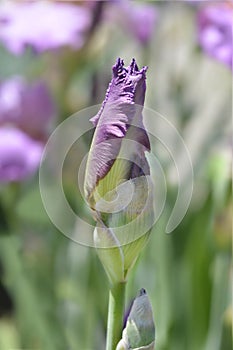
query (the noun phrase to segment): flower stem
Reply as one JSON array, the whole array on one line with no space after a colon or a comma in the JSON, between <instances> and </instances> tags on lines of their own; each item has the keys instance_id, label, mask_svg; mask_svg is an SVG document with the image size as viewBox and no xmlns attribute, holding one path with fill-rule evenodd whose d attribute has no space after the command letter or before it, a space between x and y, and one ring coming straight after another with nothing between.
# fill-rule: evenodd
<instances>
[{"instance_id":1,"label":"flower stem","mask_svg":"<svg viewBox=\"0 0 233 350\"><path fill-rule=\"evenodd\" d=\"M107 335L106 350L115 350L118 343L120 341L123 327L124 308L125 304L125 290L126 282L117 283L110 288L109 295L109 305L108 314Z\"/></svg>"}]
</instances>

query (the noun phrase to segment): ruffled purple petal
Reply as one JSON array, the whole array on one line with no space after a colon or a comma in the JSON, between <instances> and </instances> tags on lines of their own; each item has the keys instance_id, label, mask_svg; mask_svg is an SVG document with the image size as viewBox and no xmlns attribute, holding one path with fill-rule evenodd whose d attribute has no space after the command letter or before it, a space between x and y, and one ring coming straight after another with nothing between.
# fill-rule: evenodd
<instances>
[{"instance_id":1,"label":"ruffled purple petal","mask_svg":"<svg viewBox=\"0 0 233 350\"><path fill-rule=\"evenodd\" d=\"M144 153L145 151L150 149L150 145L148 136L143 125L142 116L142 112L145 96L146 86L145 82L146 78L146 66L139 70L134 58L129 67L124 67L124 61L119 58L113 68L113 77L107 91L105 99L99 112L96 116L90 119L96 128L91 147L87 163L85 189L88 198L94 190L100 180L108 174L118 155L121 147L122 141L126 136L132 140L138 142L138 149L134 150L136 156L140 158L140 162L147 164ZM132 162L132 171L128 173L129 178L137 176L138 172ZM148 166L145 171L150 171ZM130 159L134 158L131 155Z\"/></svg>"}]
</instances>

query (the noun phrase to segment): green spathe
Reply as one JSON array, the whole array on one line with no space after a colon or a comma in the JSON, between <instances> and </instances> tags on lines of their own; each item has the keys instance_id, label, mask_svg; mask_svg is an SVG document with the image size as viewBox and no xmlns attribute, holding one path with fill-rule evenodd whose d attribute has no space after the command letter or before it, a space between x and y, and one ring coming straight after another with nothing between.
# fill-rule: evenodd
<instances>
[{"instance_id":1,"label":"green spathe","mask_svg":"<svg viewBox=\"0 0 233 350\"><path fill-rule=\"evenodd\" d=\"M127 280L128 273L131 269L136 261L138 256L148 240L150 230L153 225L154 216L153 201L153 187L150 176L143 176L126 181L117 187L116 190L110 191L106 196L96 203L96 207L102 211L97 211L97 225L94 232L94 241L97 252L111 283L113 284Z\"/></svg>"}]
</instances>

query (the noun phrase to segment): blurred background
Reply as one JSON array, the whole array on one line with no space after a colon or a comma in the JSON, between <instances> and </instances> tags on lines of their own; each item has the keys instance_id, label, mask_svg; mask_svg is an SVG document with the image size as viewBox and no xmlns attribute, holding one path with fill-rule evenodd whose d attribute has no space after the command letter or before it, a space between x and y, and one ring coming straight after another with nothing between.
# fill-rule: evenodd
<instances>
[{"instance_id":1,"label":"blurred background","mask_svg":"<svg viewBox=\"0 0 233 350\"><path fill-rule=\"evenodd\" d=\"M127 66L134 56L140 66L148 65L146 106L160 113L177 128L190 152L194 173L194 191L189 209L180 225L170 234L165 234L165 228L177 195L178 181L174 175L174 164L161 145L157 146L157 157L166 176L167 194L165 209L152 231L151 238L130 276L127 293L127 306L141 287L146 289L152 302L156 327L156 350L232 350L232 300L231 224L232 218L231 179L232 129L231 123L232 53L232 29L233 1L114 1L0 1L0 349L74 349L95 350L104 349L106 329L108 294L107 279L94 250L74 243L56 229L46 214L41 200L38 181L38 169L44 145L56 126L75 112L103 101L106 89L111 78L111 68L118 57L123 57ZM77 183L72 162L67 162L63 180L66 196L77 212L85 212L84 203L75 196ZM89 145L91 134L83 140Z\"/></svg>"}]
</instances>

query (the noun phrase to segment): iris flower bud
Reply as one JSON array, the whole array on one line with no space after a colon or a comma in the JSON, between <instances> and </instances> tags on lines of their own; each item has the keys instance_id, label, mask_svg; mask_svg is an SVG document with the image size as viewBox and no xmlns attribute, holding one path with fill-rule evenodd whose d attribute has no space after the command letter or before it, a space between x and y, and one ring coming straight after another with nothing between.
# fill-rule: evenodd
<instances>
[{"instance_id":1,"label":"iris flower bud","mask_svg":"<svg viewBox=\"0 0 233 350\"><path fill-rule=\"evenodd\" d=\"M94 241L97 251L109 278L111 283L122 282L126 281L128 273L148 239L149 233L154 221L153 198L153 187L150 176L149 165L146 158L145 152L150 151L150 144L148 136L144 127L142 113L146 88L146 66L139 70L134 58L129 67L124 67L123 60L119 59L113 67L113 76L100 111L91 120L96 127L87 161L84 186L85 195L88 203L92 210L97 223L94 234Z\"/></svg>"},{"instance_id":2,"label":"iris flower bud","mask_svg":"<svg viewBox=\"0 0 233 350\"><path fill-rule=\"evenodd\" d=\"M141 289L139 296L136 297L134 301L129 315L127 321L125 329L123 331L122 338L118 344L116 350L153 350L155 342L155 329L153 317L152 308L147 294L145 290Z\"/></svg>"}]
</instances>

